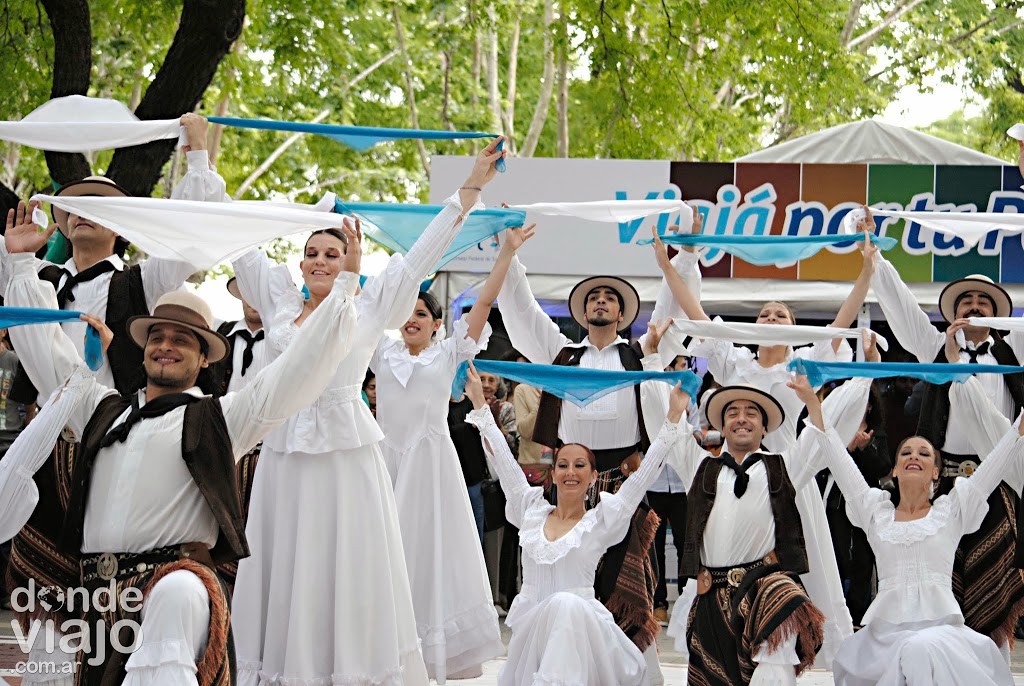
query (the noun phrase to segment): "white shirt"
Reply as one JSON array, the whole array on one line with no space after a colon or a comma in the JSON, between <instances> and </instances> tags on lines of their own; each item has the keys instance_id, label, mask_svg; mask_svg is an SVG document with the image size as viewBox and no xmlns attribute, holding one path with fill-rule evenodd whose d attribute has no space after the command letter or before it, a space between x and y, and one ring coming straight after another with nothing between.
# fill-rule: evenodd
<instances>
[{"instance_id":1,"label":"white shirt","mask_svg":"<svg viewBox=\"0 0 1024 686\"><path fill-rule=\"evenodd\" d=\"M209 164L207 150L187 152L188 171L173 192L173 198L180 199L219 201L224 198L224 181ZM170 291L180 288L186 279L195 272L194 266L186 262L153 258L141 261L141 275L147 306L151 312L161 296ZM105 320L112 272L106 272L87 282L78 284L71 289L75 300L66 303L63 309L87 312ZM32 254L8 255L4 241L0 241L0 289L6 292L9 279L13 278L12 260L28 260L37 272L53 263L35 259ZM62 323L62 327L72 342L79 356L84 359L84 346L87 323L79 321ZM103 365L95 372L99 382L109 387L114 387L113 373L104 353ZM116 254L105 258L120 272L127 266ZM79 272L72 258L60 266L74 276ZM53 387L64 379L47 378L41 385ZM62 287L67 279L66 275L61 277L57 288ZM41 383L33 376L33 383ZM41 398L47 397L40 391Z\"/></svg>"},{"instance_id":2,"label":"white shirt","mask_svg":"<svg viewBox=\"0 0 1024 686\"><path fill-rule=\"evenodd\" d=\"M528 359L539 364L550 364L564 347L585 348L578 366L585 368L624 371L616 344L628 342L620 337L611 345L599 350L586 338L577 345L564 335L536 301L528 284L525 267L514 257L498 297L498 305L512 345ZM626 388L606 395L583 408L563 401L557 436L564 442L579 442L593 449L623 448L638 443L640 438L635 395L633 388ZM666 334L659 347L660 354L643 357L644 370L659 370L663 368L662 359L671 360L683 351L676 341ZM672 261L692 289L699 290L699 275L696 254L683 251ZM654 309L657 319L680 316L669 289L663 283ZM664 419L664 410L659 415L644 408L645 425L652 439ZM641 383L641 405L644 406L645 389L657 381Z\"/></svg>"},{"instance_id":3,"label":"white shirt","mask_svg":"<svg viewBox=\"0 0 1024 686\"><path fill-rule=\"evenodd\" d=\"M899 343L922 363L933 363L945 345L945 334L934 327L890 262L879 254L872 284L879 303ZM951 405L944 444L939 451L957 454L978 454L967 438L967 433L960 428L967 424L967 418L962 411ZM1001 375L981 374L976 377L984 389L985 394L1006 417L1012 417L1014 413L1013 401L1006 386L1005 380ZM1019 361L1024 362L1024 336L1019 332L1012 332L1003 339L1011 348ZM999 364L989 351L977 358L979 364ZM961 350L960 359L966 363L969 359L969 355ZM966 347L974 349L974 344L968 341Z\"/></svg>"},{"instance_id":4,"label":"white shirt","mask_svg":"<svg viewBox=\"0 0 1024 686\"><path fill-rule=\"evenodd\" d=\"M197 541L212 546L217 540L217 523L183 461L180 444L185 410L183 406L157 418L145 419L133 428L126 440L98 451L86 507L82 552L141 552L168 545ZM353 299L358 276L344 271L337 279L332 293L304 323L287 350L238 392L225 395L220 401L236 460L254 446L260 439L322 393L337 366L350 350L356 321ZM50 368L46 378L66 378L82 361L59 327L49 324L14 328L10 333L28 371ZM37 279L32 269L20 270L11 281L7 301L15 306L55 308L55 294L51 284ZM68 424L79 437L101 401L116 391L89 378L80 403L68 416ZM42 387L39 392L49 394L54 388ZM128 414L127 409L114 426ZM198 388L187 391L199 395Z\"/></svg>"},{"instance_id":5,"label":"white shirt","mask_svg":"<svg viewBox=\"0 0 1024 686\"><path fill-rule=\"evenodd\" d=\"M232 347L232 372L228 381L228 392L240 390L246 386L256 375L265 363L264 354L265 338L253 343L252 350L253 355L251 365L243 372L243 359L247 344L244 338L235 336L236 332L244 330L254 337L264 329L261 328L253 332L243 320L239 320L227 335Z\"/></svg>"},{"instance_id":6,"label":"white shirt","mask_svg":"<svg viewBox=\"0 0 1024 686\"><path fill-rule=\"evenodd\" d=\"M723 467L718 474L716 497L702 538L701 561L706 567L726 567L756 561L775 548L775 529L768 488L767 470L761 460L746 471L750 481L742 498L736 498L733 490L737 475L731 468ZM808 423L793 449L781 454L791 481L798 493L822 467L826 450L844 452L845 448L833 428L823 432ZM668 460L691 491L694 487L693 480L698 468L704 459L710 457L710 453L702 449L691 435L684 437L669 455Z\"/></svg>"}]
</instances>

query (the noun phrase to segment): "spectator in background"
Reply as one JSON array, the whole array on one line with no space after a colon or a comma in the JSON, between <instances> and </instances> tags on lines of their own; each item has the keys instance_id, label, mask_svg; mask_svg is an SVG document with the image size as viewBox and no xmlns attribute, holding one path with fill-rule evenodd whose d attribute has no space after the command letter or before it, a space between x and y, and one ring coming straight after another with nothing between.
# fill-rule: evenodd
<instances>
[{"instance_id":1,"label":"spectator in background","mask_svg":"<svg viewBox=\"0 0 1024 686\"><path fill-rule=\"evenodd\" d=\"M845 498L828 469L816 475L825 503L827 517L848 607L855 626L859 624L874 595L871 582L875 558L864 531L850 523ZM883 401L877 384L873 384L870 393L866 413L857 432L847 449L869 487L879 489L881 479L891 472L893 464L888 445Z\"/></svg>"},{"instance_id":2,"label":"spectator in background","mask_svg":"<svg viewBox=\"0 0 1024 686\"><path fill-rule=\"evenodd\" d=\"M368 406L372 415L376 418L376 407L377 403L376 390L376 379L375 375L372 371L367 370L365 378L362 384L362 392L364 400Z\"/></svg>"},{"instance_id":3,"label":"spectator in background","mask_svg":"<svg viewBox=\"0 0 1024 686\"><path fill-rule=\"evenodd\" d=\"M449 431L459 459L478 531L481 545L483 547L484 521L484 503L482 491L482 483L487 476L486 457L476 428L464 421L473 408L472 401L464 395L459 400L449 399L448 421Z\"/></svg>"},{"instance_id":4,"label":"spectator in background","mask_svg":"<svg viewBox=\"0 0 1024 686\"><path fill-rule=\"evenodd\" d=\"M668 612L666 555L667 531L671 526L674 545L677 551L677 565L674 571L678 594L683 592L683 580L679 573L682 557L679 553L686 529L686 499L685 486L672 467L668 465L650 487L647 492L648 503L661 520L655 536L654 545L658 571L658 580L654 595L654 616L662 626L668 626L669 617ZM688 422L696 437L700 439L700 420L696 404L691 399L688 409ZM685 356L679 355L664 369L668 371L681 371L689 369L689 359Z\"/></svg>"},{"instance_id":5,"label":"spectator in background","mask_svg":"<svg viewBox=\"0 0 1024 686\"><path fill-rule=\"evenodd\" d=\"M4 455L24 426L25 406L9 397L12 384L18 368L18 355L13 351L7 329L0 329L0 459Z\"/></svg>"},{"instance_id":6,"label":"spectator in background","mask_svg":"<svg viewBox=\"0 0 1024 686\"><path fill-rule=\"evenodd\" d=\"M513 404L499 398L499 390L503 383L501 377L481 371L480 375L485 398L497 425L502 432L513 455L517 454L519 438L516 426L515 410Z\"/></svg>"}]
</instances>

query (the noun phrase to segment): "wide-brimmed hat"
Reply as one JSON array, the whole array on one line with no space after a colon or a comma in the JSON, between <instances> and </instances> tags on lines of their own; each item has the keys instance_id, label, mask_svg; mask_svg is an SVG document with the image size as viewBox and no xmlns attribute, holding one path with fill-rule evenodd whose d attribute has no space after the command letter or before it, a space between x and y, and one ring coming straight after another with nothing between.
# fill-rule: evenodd
<instances>
[{"instance_id":1,"label":"wide-brimmed hat","mask_svg":"<svg viewBox=\"0 0 1024 686\"><path fill-rule=\"evenodd\" d=\"M630 283L621 278L613 276L594 276L581 281L574 286L569 296L569 308L571 316L584 329L588 328L588 323L586 317L586 302L588 294L596 288L605 287L615 290L621 296L621 311L623 318L622 323L617 326L617 330L624 330L631 326L639 314L640 299L637 291Z\"/></svg>"},{"instance_id":2,"label":"wide-brimmed hat","mask_svg":"<svg viewBox=\"0 0 1024 686\"><path fill-rule=\"evenodd\" d=\"M721 431L724 423L724 413L727 406L733 401L744 400L754 403L763 410L767 419L765 430L769 433L777 429L784 422L785 414L780 403L774 398L758 388L747 385L733 385L722 387L714 391L708 399L705 409L705 417L714 429Z\"/></svg>"},{"instance_id":3,"label":"wide-brimmed hat","mask_svg":"<svg viewBox=\"0 0 1024 686\"><path fill-rule=\"evenodd\" d=\"M144 350L147 344L150 328L157 323L171 323L187 327L208 344L207 359L210 364L222 360L229 349L229 342L224 336L213 330L213 318L209 305L201 298L193 293L181 290L176 290L165 294L157 302L152 314L135 316L128 320L128 332L133 341Z\"/></svg>"},{"instance_id":4,"label":"wide-brimmed hat","mask_svg":"<svg viewBox=\"0 0 1024 686\"><path fill-rule=\"evenodd\" d=\"M948 322L953 322L956 318L955 314L956 304L961 295L973 291L978 291L987 295L994 301L994 317L1011 317L1013 306L1009 294L989 277L981 274L972 274L948 284L942 291L939 297L939 308L942 315Z\"/></svg>"},{"instance_id":5,"label":"wide-brimmed hat","mask_svg":"<svg viewBox=\"0 0 1024 686\"><path fill-rule=\"evenodd\" d=\"M237 277L231 277L226 284L226 288L230 294L234 297L239 300L243 300L240 291L237 281Z\"/></svg>"},{"instance_id":6,"label":"wide-brimmed hat","mask_svg":"<svg viewBox=\"0 0 1024 686\"><path fill-rule=\"evenodd\" d=\"M73 197L92 196L115 197L130 197L130 193L125 189L113 181L103 176L90 176L83 179L66 184L54 194L58 197ZM67 231L67 222L70 212L53 205L52 210L52 215L61 232L66 235Z\"/></svg>"}]
</instances>

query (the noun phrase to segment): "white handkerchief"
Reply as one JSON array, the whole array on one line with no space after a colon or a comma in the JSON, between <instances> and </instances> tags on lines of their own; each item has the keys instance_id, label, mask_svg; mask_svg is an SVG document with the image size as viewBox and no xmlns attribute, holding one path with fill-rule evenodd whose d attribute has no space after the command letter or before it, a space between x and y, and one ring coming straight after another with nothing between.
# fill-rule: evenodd
<instances>
[{"instance_id":1,"label":"white handkerchief","mask_svg":"<svg viewBox=\"0 0 1024 686\"><path fill-rule=\"evenodd\" d=\"M541 203L510 205L511 209L518 209L541 214L559 216L570 216L593 221L606 222L623 222L667 212L680 212L680 232L689 232L692 226L693 218L692 208L681 200L659 199L661 200L619 200L549 203Z\"/></svg>"},{"instance_id":2,"label":"white handkerchief","mask_svg":"<svg viewBox=\"0 0 1024 686\"><path fill-rule=\"evenodd\" d=\"M1013 331L1024 332L1024 318L1020 317L971 317L967 320L973 325L983 327L987 327L1001 331Z\"/></svg>"},{"instance_id":3,"label":"white handkerchief","mask_svg":"<svg viewBox=\"0 0 1024 686\"><path fill-rule=\"evenodd\" d=\"M960 238L967 247L973 247L991 231L1000 230L1010 234L1018 234L1024 232L1024 214L1009 212L1005 213L973 212L897 211L872 208L873 214L903 219L918 223L924 227L943 234Z\"/></svg>"},{"instance_id":4,"label":"white handkerchief","mask_svg":"<svg viewBox=\"0 0 1024 686\"><path fill-rule=\"evenodd\" d=\"M714 321L674 320L672 327L684 336L691 336L698 339L716 339L738 344L776 345L802 345L839 338L848 338L860 339L862 329L795 325L783 325L729 322L717 317ZM878 339L878 347L883 350L888 350L886 338L876 334Z\"/></svg>"},{"instance_id":5,"label":"white handkerchief","mask_svg":"<svg viewBox=\"0 0 1024 686\"><path fill-rule=\"evenodd\" d=\"M0 121L0 139L44 150L63 152L86 152L132 146L163 139L178 138L180 144L183 137L183 131L178 119L141 121L123 104L115 100L73 95L50 100L19 121Z\"/></svg>"},{"instance_id":6,"label":"white handkerchief","mask_svg":"<svg viewBox=\"0 0 1024 686\"><path fill-rule=\"evenodd\" d=\"M1024 140L1024 123L1016 123L1007 130L1007 135L1017 140Z\"/></svg>"},{"instance_id":7,"label":"white handkerchief","mask_svg":"<svg viewBox=\"0 0 1024 686\"><path fill-rule=\"evenodd\" d=\"M36 194L31 200L51 203L67 211L105 226L139 247L151 256L188 262L200 270L208 269L222 261L238 256L250 248L276 238L308 230L341 226L342 217L334 213L267 202L214 202L126 197L60 197Z\"/></svg>"}]
</instances>

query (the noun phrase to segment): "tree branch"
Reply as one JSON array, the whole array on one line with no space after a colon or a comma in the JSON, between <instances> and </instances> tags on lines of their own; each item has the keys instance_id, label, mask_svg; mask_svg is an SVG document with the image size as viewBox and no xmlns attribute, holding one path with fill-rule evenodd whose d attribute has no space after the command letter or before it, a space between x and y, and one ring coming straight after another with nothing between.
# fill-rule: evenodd
<instances>
[{"instance_id":1,"label":"tree branch","mask_svg":"<svg viewBox=\"0 0 1024 686\"><path fill-rule=\"evenodd\" d=\"M42 0L42 4L48 16L54 40L54 60L51 99L72 95L86 95L89 87L92 62L92 40L89 8L86 0ZM60 185L89 176L92 171L87 160L81 153L62 153L45 151L44 155L52 179Z\"/></svg>"},{"instance_id":2,"label":"tree branch","mask_svg":"<svg viewBox=\"0 0 1024 686\"><path fill-rule=\"evenodd\" d=\"M286 138L243 182L231 197L236 200L242 198L260 177L265 174L280 157L305 134L301 133L293 133ZM397 55L399 51L393 50L362 71L344 86L341 95L345 95L358 83L370 75ZM316 115L310 123L320 123L333 111L328 107Z\"/></svg>"},{"instance_id":3,"label":"tree branch","mask_svg":"<svg viewBox=\"0 0 1024 686\"><path fill-rule=\"evenodd\" d=\"M402 58L402 70L405 82L407 99L410 110L411 126L416 129L420 128L415 98L414 84L411 72L411 61L408 53L406 40L397 4L392 10L392 15L398 41L400 54ZM422 139L417 139L417 148L424 171L429 174L430 167L428 154Z\"/></svg>"},{"instance_id":4,"label":"tree branch","mask_svg":"<svg viewBox=\"0 0 1024 686\"><path fill-rule=\"evenodd\" d=\"M545 58L540 90L528 132L518 155L524 157L532 157L535 151L547 117L554 88L555 74L555 65L552 34L553 14L553 0L545 0L543 16L544 28L543 50Z\"/></svg>"},{"instance_id":5,"label":"tree branch","mask_svg":"<svg viewBox=\"0 0 1024 686\"><path fill-rule=\"evenodd\" d=\"M902 0L885 18L874 27L846 43L846 48L851 49L860 45L859 51L863 52L891 25L902 16L926 0Z\"/></svg>"},{"instance_id":6,"label":"tree branch","mask_svg":"<svg viewBox=\"0 0 1024 686\"><path fill-rule=\"evenodd\" d=\"M508 142L510 154L514 154L516 150L515 139L515 106L517 86L518 59L521 24L518 15L513 26L513 30L509 50L509 62L507 78L506 106L502 114L502 122Z\"/></svg>"},{"instance_id":7,"label":"tree branch","mask_svg":"<svg viewBox=\"0 0 1024 686\"><path fill-rule=\"evenodd\" d=\"M860 16L860 11L863 4L863 0L852 0L850 6L844 26L840 36L840 45L847 47Z\"/></svg>"},{"instance_id":8,"label":"tree branch","mask_svg":"<svg viewBox=\"0 0 1024 686\"><path fill-rule=\"evenodd\" d=\"M212 80L219 65L241 32L245 14L245 0L185 0L178 29L161 66L135 113L142 120L177 118L185 112L193 111ZM134 195L148 196L160 178L162 169L175 147L175 140L165 140L116 150L107 174Z\"/></svg>"}]
</instances>

